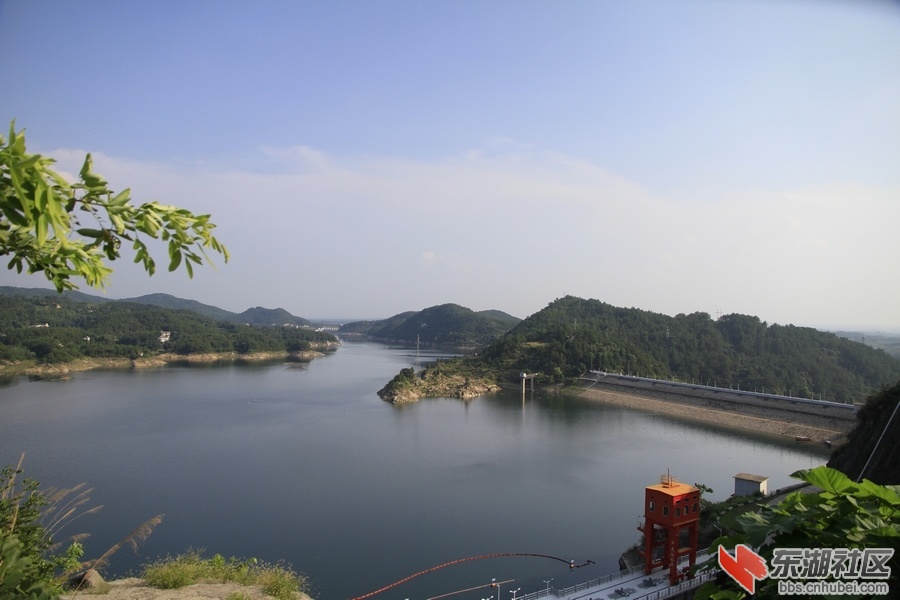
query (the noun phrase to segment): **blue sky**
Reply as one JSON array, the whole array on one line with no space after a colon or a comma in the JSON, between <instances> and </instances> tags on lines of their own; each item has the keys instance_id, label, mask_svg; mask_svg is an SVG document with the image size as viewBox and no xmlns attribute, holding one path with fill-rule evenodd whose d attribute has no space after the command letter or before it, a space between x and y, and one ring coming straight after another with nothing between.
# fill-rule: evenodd
<instances>
[{"instance_id":1,"label":"blue sky","mask_svg":"<svg viewBox=\"0 0 900 600\"><path fill-rule=\"evenodd\" d=\"M782 0L591 2L508 1L156 2L0 0L1 117L27 129L28 149L57 157L61 171L76 172L86 151L115 188L131 187L137 201L157 200L212 214L233 260L194 275L160 273L149 279L126 261L118 265L106 295L117 298L164 291L241 312L251 306L283 307L303 317L384 317L447 302L527 316L566 293L672 315L697 311L753 314L771 323L821 326L900 326L900 235L900 3ZM46 286L45 280L2 271L0 285Z\"/></svg>"}]
</instances>

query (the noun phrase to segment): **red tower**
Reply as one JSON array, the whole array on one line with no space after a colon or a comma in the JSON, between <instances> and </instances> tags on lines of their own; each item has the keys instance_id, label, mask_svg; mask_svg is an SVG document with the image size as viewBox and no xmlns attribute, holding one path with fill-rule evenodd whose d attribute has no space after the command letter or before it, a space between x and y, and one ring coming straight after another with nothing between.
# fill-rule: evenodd
<instances>
[{"instance_id":1,"label":"red tower","mask_svg":"<svg viewBox=\"0 0 900 600\"><path fill-rule=\"evenodd\" d=\"M700 490L696 487L678 482L674 477L667 474L661 476L660 483L645 488L644 522L637 527L644 535L644 549L645 573L648 574L658 566L668 567L670 583L674 585L680 578L678 571L678 561L683 556L688 555L690 568L695 564L698 541L698 530L700 510Z\"/></svg>"}]
</instances>

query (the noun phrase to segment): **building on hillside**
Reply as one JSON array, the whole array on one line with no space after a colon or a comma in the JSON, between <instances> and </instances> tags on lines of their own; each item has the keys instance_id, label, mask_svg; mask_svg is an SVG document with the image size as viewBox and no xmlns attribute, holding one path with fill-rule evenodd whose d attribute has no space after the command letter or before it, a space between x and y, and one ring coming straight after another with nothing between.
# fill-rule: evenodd
<instances>
[{"instance_id":1,"label":"building on hillside","mask_svg":"<svg viewBox=\"0 0 900 600\"><path fill-rule=\"evenodd\" d=\"M752 474L742 472L735 475L734 496L747 496L759 493L763 495L767 495L767 485L768 477Z\"/></svg>"}]
</instances>

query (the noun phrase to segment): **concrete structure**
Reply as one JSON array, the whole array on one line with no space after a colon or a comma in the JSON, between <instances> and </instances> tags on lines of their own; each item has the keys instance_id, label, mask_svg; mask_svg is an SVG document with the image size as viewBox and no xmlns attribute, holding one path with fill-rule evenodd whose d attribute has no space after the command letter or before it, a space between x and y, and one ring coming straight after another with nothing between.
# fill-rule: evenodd
<instances>
[{"instance_id":1,"label":"concrete structure","mask_svg":"<svg viewBox=\"0 0 900 600\"><path fill-rule=\"evenodd\" d=\"M758 493L765 495L767 494L767 485L768 477L741 472L734 476L735 481L734 492L734 496L743 496L752 495Z\"/></svg>"},{"instance_id":2,"label":"concrete structure","mask_svg":"<svg viewBox=\"0 0 900 600\"><path fill-rule=\"evenodd\" d=\"M702 584L714 579L717 573L715 570L699 574L674 586L668 584L665 577L666 573L658 570L648 575L643 572L643 567L639 566L632 569L618 572L596 579L562 589L558 589L548 586L544 589L518 597L518 600L539 600L545 598L558 600L677 600L693 597L694 590ZM706 555L701 554L701 560Z\"/></svg>"},{"instance_id":3,"label":"concrete structure","mask_svg":"<svg viewBox=\"0 0 900 600\"><path fill-rule=\"evenodd\" d=\"M645 501L644 522L637 527L644 534L645 544L644 553L645 573L649 574L659 566L669 569L669 581L671 585L677 584L683 577L678 568L682 557L688 556L687 568L692 567L696 561L700 512L700 490L694 486L681 483L667 473L661 476L660 483L645 487Z\"/></svg>"}]
</instances>

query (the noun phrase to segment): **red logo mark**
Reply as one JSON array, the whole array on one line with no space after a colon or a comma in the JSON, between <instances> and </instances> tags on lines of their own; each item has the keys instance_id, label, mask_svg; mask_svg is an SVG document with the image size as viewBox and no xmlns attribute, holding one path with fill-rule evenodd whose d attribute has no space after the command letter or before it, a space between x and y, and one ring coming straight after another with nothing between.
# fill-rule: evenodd
<instances>
[{"instance_id":1,"label":"red logo mark","mask_svg":"<svg viewBox=\"0 0 900 600\"><path fill-rule=\"evenodd\" d=\"M738 544L735 548L735 555L734 559L720 544L718 548L718 561L721 568L727 573L746 591L751 594L755 594L755 586L756 580L762 580L768 576L768 571L764 559L749 547L743 544Z\"/></svg>"}]
</instances>

